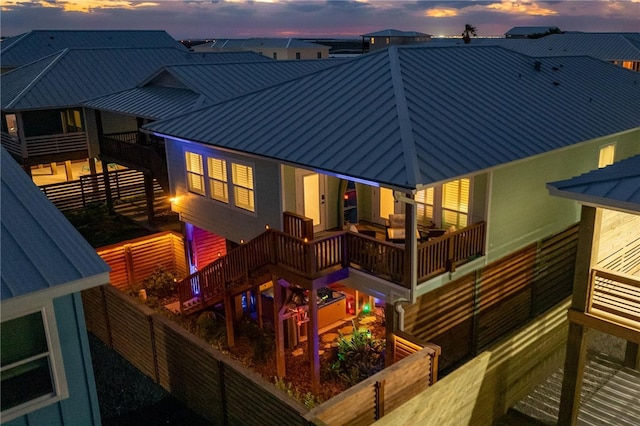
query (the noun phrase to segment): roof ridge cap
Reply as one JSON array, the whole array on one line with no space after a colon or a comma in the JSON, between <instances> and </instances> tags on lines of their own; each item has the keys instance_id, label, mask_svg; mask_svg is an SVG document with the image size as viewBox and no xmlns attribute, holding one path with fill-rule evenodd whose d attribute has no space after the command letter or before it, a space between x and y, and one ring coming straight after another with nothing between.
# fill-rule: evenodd
<instances>
[{"instance_id":1,"label":"roof ridge cap","mask_svg":"<svg viewBox=\"0 0 640 426\"><path fill-rule=\"evenodd\" d=\"M403 154L408 183L411 187L415 187L420 180L420 171L417 159L417 155L410 116L406 98L399 59L399 48L396 46L389 46L388 51L389 63L398 117L401 141L403 149Z\"/></svg>"},{"instance_id":2,"label":"roof ridge cap","mask_svg":"<svg viewBox=\"0 0 640 426\"><path fill-rule=\"evenodd\" d=\"M37 83L45 73L57 63L64 56L68 53L69 49L65 48L59 52L47 66L34 78L31 81L24 89L13 98L11 102L7 104L6 109L9 109L23 97L25 93Z\"/></svg>"}]
</instances>

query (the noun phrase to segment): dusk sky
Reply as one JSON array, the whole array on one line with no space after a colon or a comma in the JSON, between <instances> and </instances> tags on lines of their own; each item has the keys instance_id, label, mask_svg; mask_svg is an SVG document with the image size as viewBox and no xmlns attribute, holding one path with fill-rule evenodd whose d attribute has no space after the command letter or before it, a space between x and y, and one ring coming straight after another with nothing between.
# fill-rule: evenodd
<instances>
[{"instance_id":1,"label":"dusk sky","mask_svg":"<svg viewBox=\"0 0 640 426\"><path fill-rule=\"evenodd\" d=\"M144 1L122 0L1 0L0 27L2 36L13 36L36 29L152 29L165 30L176 39L272 37L356 37L366 33L390 28L406 31L417 31L439 36L459 36L467 22L477 28L479 36L501 36L513 26L556 26L563 30L609 32L640 32L640 0L596 0L532 1L510 0L474 1L402 1L368 0L331 1L317 0L190 0L177 1L149 0Z\"/></svg>"}]
</instances>

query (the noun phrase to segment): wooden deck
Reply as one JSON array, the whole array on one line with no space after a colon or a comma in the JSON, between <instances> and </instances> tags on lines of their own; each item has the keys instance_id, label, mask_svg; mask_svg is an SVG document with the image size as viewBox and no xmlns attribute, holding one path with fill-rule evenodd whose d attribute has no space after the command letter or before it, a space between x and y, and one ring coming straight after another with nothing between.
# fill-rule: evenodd
<instances>
[{"instance_id":1,"label":"wooden deck","mask_svg":"<svg viewBox=\"0 0 640 426\"><path fill-rule=\"evenodd\" d=\"M268 229L257 237L238 247L178 283L181 314L191 314L211 306L260 284L265 274L274 274L307 289L326 285L347 277L349 266L376 276L403 288L408 288L409 280L406 274L404 245L394 244L364 234L342 231L331 233L320 238L299 237L310 228L293 224L288 229L296 230L294 235L272 229ZM418 282L423 282L442 273L455 270L455 267L484 254L486 224L482 222L444 236L417 245L417 258ZM284 214L290 219L294 215Z\"/></svg>"}]
</instances>

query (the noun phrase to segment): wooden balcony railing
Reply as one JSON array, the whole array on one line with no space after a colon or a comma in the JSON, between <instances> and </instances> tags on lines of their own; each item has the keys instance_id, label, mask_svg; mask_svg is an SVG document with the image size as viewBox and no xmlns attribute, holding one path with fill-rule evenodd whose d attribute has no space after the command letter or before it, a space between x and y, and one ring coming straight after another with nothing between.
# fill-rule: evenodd
<instances>
[{"instance_id":1,"label":"wooden balcony railing","mask_svg":"<svg viewBox=\"0 0 640 426\"><path fill-rule=\"evenodd\" d=\"M640 277L610 270L598 269L593 268L591 274L589 297L587 313L596 316L602 317L611 321L634 327L640 330Z\"/></svg>"},{"instance_id":2,"label":"wooden balcony railing","mask_svg":"<svg viewBox=\"0 0 640 426\"><path fill-rule=\"evenodd\" d=\"M301 238L306 238L309 240L313 240L313 220L297 214L290 212L285 212L283 216L283 228L285 233Z\"/></svg>"},{"instance_id":3,"label":"wooden balcony railing","mask_svg":"<svg viewBox=\"0 0 640 426\"><path fill-rule=\"evenodd\" d=\"M26 141L27 155L30 157L40 155L46 155L86 150L88 149L85 132L76 132L72 133L56 134L30 137L26 137Z\"/></svg>"},{"instance_id":4,"label":"wooden balcony railing","mask_svg":"<svg viewBox=\"0 0 640 426\"><path fill-rule=\"evenodd\" d=\"M178 283L181 312L186 313L220 301L225 294L235 294L247 287L252 275L262 268L273 265L311 280L321 277L327 273L351 266L370 273L407 288L409 284L404 275L404 247L375 239L365 235L346 232L341 232L315 240L306 239L268 228L264 233L245 244L236 248ZM418 246L418 282L422 282L483 254L484 245L485 223L480 223Z\"/></svg>"},{"instance_id":5,"label":"wooden balcony railing","mask_svg":"<svg viewBox=\"0 0 640 426\"><path fill-rule=\"evenodd\" d=\"M100 150L101 154L119 160L123 163L129 163L126 165L137 165L147 169L151 169L148 147L138 144L139 131L133 132L117 133L99 136Z\"/></svg>"}]
</instances>

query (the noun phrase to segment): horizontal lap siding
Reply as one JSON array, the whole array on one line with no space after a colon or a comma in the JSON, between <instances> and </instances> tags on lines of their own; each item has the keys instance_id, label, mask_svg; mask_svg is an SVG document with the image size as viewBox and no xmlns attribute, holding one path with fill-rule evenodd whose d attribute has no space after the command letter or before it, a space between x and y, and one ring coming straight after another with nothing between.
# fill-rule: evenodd
<instances>
[{"instance_id":1,"label":"horizontal lap siding","mask_svg":"<svg viewBox=\"0 0 640 426\"><path fill-rule=\"evenodd\" d=\"M131 244L131 257L134 267L136 282L140 284L146 279L152 276L159 267L168 272L174 272L176 263L174 258L173 241L169 234L164 237L151 239L145 242L141 242L136 244Z\"/></svg>"},{"instance_id":2,"label":"horizontal lap siding","mask_svg":"<svg viewBox=\"0 0 640 426\"><path fill-rule=\"evenodd\" d=\"M403 366L401 374L388 374L384 380L384 412L387 413L399 407L410 398L418 394L428 388L430 384L431 358L423 352L423 354L410 359L405 359L406 363Z\"/></svg>"},{"instance_id":3,"label":"horizontal lap siding","mask_svg":"<svg viewBox=\"0 0 640 426\"><path fill-rule=\"evenodd\" d=\"M110 284L122 291L126 291L130 288L129 281L130 281L126 263L124 246L119 247L107 250L102 250L98 249L97 253L109 266L111 268L110 275Z\"/></svg>"},{"instance_id":4,"label":"horizontal lap siding","mask_svg":"<svg viewBox=\"0 0 640 426\"><path fill-rule=\"evenodd\" d=\"M143 306L135 306L132 301L128 301L129 297L117 291L105 291L112 341L112 347L143 373L150 377L155 378L155 364L152 337L148 315L150 310Z\"/></svg>"},{"instance_id":5,"label":"horizontal lap siding","mask_svg":"<svg viewBox=\"0 0 640 426\"><path fill-rule=\"evenodd\" d=\"M195 250L197 254L197 262L200 269L205 266L218 259L218 252L222 256L226 255L226 240L218 235L209 232L196 227L194 227L194 236Z\"/></svg>"},{"instance_id":6,"label":"horizontal lap siding","mask_svg":"<svg viewBox=\"0 0 640 426\"><path fill-rule=\"evenodd\" d=\"M182 329L178 329L168 320L155 314L154 319L154 330L157 358L159 384L180 400L188 402L189 407L204 417L218 424L224 423L224 412L221 393L220 368L221 362L215 358L205 344L193 341L194 337Z\"/></svg>"},{"instance_id":7,"label":"horizontal lap siding","mask_svg":"<svg viewBox=\"0 0 640 426\"><path fill-rule=\"evenodd\" d=\"M272 384L273 392L267 390L250 378L254 373L248 370L241 372L225 364L224 372L225 394L227 406L227 423L231 425L253 424L260 425L296 426L309 424L301 417L306 411L302 406L298 409L294 408L294 401L288 404L281 398L277 397L274 393L279 391ZM264 381L260 377L258 381Z\"/></svg>"}]
</instances>

